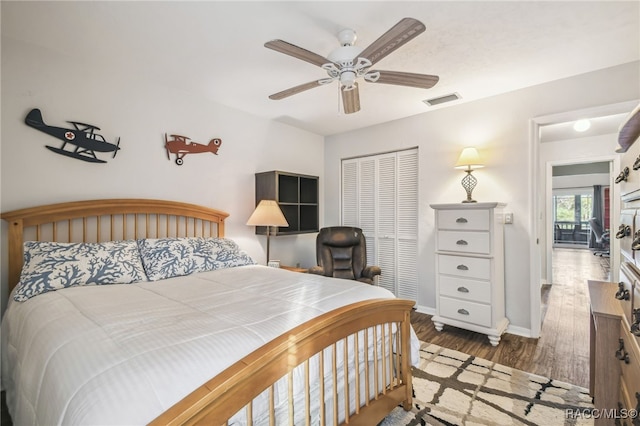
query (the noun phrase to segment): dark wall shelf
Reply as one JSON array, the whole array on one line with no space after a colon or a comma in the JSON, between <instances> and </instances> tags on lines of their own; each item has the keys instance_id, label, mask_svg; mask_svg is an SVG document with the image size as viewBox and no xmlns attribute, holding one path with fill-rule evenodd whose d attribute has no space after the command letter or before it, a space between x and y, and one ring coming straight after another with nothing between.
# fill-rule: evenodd
<instances>
[{"instance_id":1,"label":"dark wall shelf","mask_svg":"<svg viewBox=\"0 0 640 426\"><path fill-rule=\"evenodd\" d=\"M318 192L318 177L278 171L255 173L255 182L256 206L262 199L272 199L278 202L290 227L280 227L271 230L272 235L285 235L318 232L319 201ZM266 227L256 227L256 234L266 234Z\"/></svg>"}]
</instances>

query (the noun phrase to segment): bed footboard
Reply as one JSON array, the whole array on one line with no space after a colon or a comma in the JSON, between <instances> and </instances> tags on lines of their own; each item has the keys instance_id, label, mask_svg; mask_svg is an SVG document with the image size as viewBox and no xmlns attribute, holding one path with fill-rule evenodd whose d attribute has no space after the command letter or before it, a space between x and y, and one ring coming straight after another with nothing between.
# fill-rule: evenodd
<instances>
[{"instance_id":1,"label":"bed footboard","mask_svg":"<svg viewBox=\"0 0 640 426\"><path fill-rule=\"evenodd\" d=\"M368 425L376 424L401 403L407 411L412 403L412 383L410 365L410 312L415 302L401 299L377 299L357 303L334 310L298 326L250 354L195 390L153 421L151 425L218 424L225 425L236 422L246 424L335 425L339 424ZM304 386L294 385L294 375L304 377Z\"/></svg>"}]
</instances>

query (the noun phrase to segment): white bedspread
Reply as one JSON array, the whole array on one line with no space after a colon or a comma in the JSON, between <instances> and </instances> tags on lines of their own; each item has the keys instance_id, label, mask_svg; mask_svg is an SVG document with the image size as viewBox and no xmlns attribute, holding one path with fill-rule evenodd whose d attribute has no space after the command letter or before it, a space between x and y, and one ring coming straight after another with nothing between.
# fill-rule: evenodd
<instances>
[{"instance_id":1,"label":"white bedspread","mask_svg":"<svg viewBox=\"0 0 640 426\"><path fill-rule=\"evenodd\" d=\"M333 279L254 265L221 270L156 282L120 285L78 287L42 294L22 303L11 302L2 323L2 384L7 393L7 403L15 425L93 424L146 424L209 379L265 343L303 322L341 306L366 299L395 297L385 289L353 281ZM412 332L412 360L418 361L418 340Z\"/></svg>"}]
</instances>

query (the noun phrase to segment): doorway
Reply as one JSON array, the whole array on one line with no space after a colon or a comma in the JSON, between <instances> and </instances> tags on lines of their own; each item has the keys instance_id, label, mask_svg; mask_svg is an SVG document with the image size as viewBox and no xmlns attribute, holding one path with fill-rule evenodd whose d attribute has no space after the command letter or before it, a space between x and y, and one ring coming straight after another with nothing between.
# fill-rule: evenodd
<instances>
[{"instance_id":1,"label":"doorway","mask_svg":"<svg viewBox=\"0 0 640 426\"><path fill-rule=\"evenodd\" d=\"M607 248L600 237L603 231L609 229L612 208L610 195L612 178L613 161L584 162L573 164L551 165L551 193L548 199L548 225L553 237L546 243L550 248L548 257L550 284L563 283L564 271L576 268L576 264L566 264L577 257L566 252L567 250L586 250L591 256L608 257ZM560 250L565 251L565 256L558 256ZM563 265L556 265L560 261ZM595 259L595 263L601 263Z\"/></svg>"},{"instance_id":2,"label":"doorway","mask_svg":"<svg viewBox=\"0 0 640 426\"><path fill-rule=\"evenodd\" d=\"M552 284L552 259L554 231L552 211L552 179L554 166L603 162L608 163L610 180L619 170L619 157L616 153L618 127L637 102L622 102L617 104L606 105L533 118L530 125L531 175L533 184L531 188L532 209L530 226L535 237L531 239L530 247L531 263L530 311L531 319L531 337L540 337L542 312L541 288L546 284ZM620 212L620 204L613 182L610 181L609 210L610 218L616 218ZM619 258L616 248L617 240L611 241L611 279L616 281ZM573 125L578 119L589 118L593 122L590 130L578 134L574 132Z\"/></svg>"},{"instance_id":3,"label":"doorway","mask_svg":"<svg viewBox=\"0 0 640 426\"><path fill-rule=\"evenodd\" d=\"M602 244L597 241L602 232L609 229L610 219L610 162L596 162L592 163L573 164L552 166L552 197L550 201L553 232L552 248L568 248L600 250L604 248ZM591 222L593 218L598 229L592 229Z\"/></svg>"}]
</instances>

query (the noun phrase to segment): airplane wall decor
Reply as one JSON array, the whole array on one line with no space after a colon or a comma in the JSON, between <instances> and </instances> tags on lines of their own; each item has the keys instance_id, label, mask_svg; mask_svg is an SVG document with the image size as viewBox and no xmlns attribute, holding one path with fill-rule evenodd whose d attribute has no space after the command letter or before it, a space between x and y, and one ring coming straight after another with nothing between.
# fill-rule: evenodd
<instances>
[{"instance_id":1,"label":"airplane wall decor","mask_svg":"<svg viewBox=\"0 0 640 426\"><path fill-rule=\"evenodd\" d=\"M210 152L216 155L222 143L221 139L217 138L211 139L208 145L192 142L189 137L174 134L168 135L172 138L169 141L169 138L165 132L165 147L169 161L170 159L170 154L176 154L175 164L182 165L184 157L189 154L194 154Z\"/></svg>"},{"instance_id":2,"label":"airplane wall decor","mask_svg":"<svg viewBox=\"0 0 640 426\"><path fill-rule=\"evenodd\" d=\"M120 137L115 144L107 142L104 137L96 132L99 128L93 125L72 121L68 121L74 128L66 128L51 126L47 125L43 120L40 109L32 109L28 114L25 121L27 125L57 138L63 142L60 148L44 145L50 150L56 153L84 161L96 163L105 163L107 162L96 157L96 152L113 152L113 159L119 149ZM64 148L69 144L75 146L70 151Z\"/></svg>"}]
</instances>

